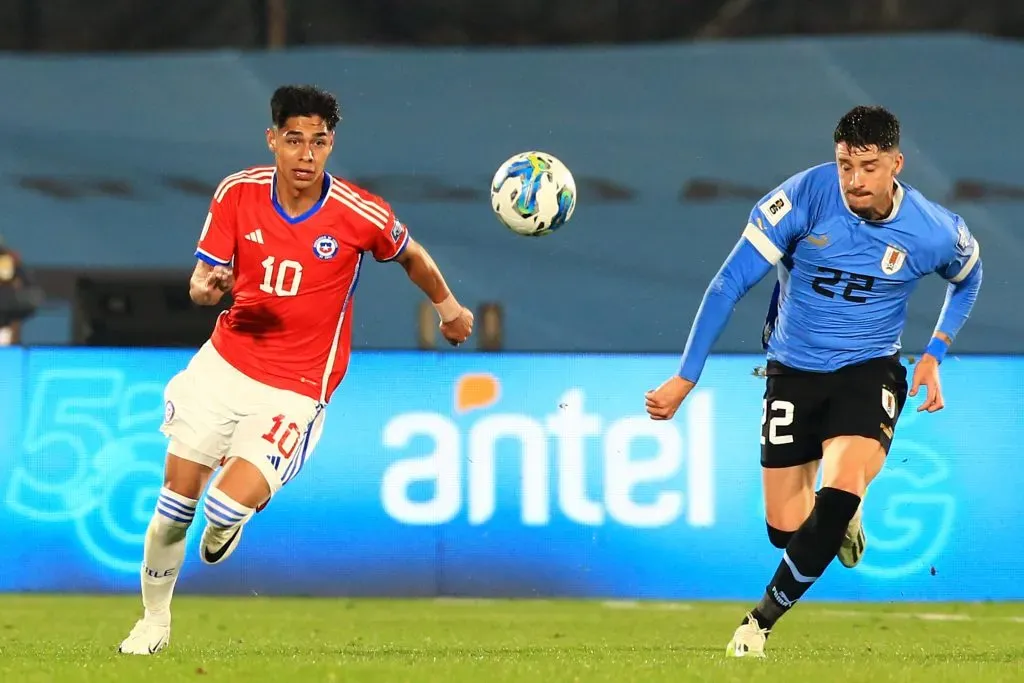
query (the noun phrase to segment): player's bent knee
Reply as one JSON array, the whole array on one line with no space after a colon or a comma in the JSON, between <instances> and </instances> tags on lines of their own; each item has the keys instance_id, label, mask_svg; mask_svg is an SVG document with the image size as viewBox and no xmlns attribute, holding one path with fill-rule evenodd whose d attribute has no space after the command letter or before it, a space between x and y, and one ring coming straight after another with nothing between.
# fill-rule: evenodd
<instances>
[{"instance_id":1,"label":"player's bent knee","mask_svg":"<svg viewBox=\"0 0 1024 683\"><path fill-rule=\"evenodd\" d=\"M246 458L235 456L228 459L213 485L217 489L243 506L254 508L264 502L271 496L275 489L272 485L272 481L276 481L276 472L269 463L262 467L258 466L252 461Z\"/></svg>"},{"instance_id":2,"label":"player's bent knee","mask_svg":"<svg viewBox=\"0 0 1024 683\"><path fill-rule=\"evenodd\" d=\"M207 493L204 508L204 513L209 524L221 528L230 528L244 524L253 515L253 509L239 502L214 485Z\"/></svg>"},{"instance_id":3,"label":"player's bent knee","mask_svg":"<svg viewBox=\"0 0 1024 683\"><path fill-rule=\"evenodd\" d=\"M856 513L861 501L861 496L851 492L826 486L819 490L816 496L815 511L816 520L818 524L844 532Z\"/></svg>"},{"instance_id":4,"label":"player's bent knee","mask_svg":"<svg viewBox=\"0 0 1024 683\"><path fill-rule=\"evenodd\" d=\"M773 526L770 522L766 522L767 532L769 540L774 547L785 550L796 531L784 531Z\"/></svg>"},{"instance_id":5,"label":"player's bent knee","mask_svg":"<svg viewBox=\"0 0 1024 683\"><path fill-rule=\"evenodd\" d=\"M886 455L885 450L877 440L859 436L846 436L830 439L824 446L824 461L822 485L847 492L862 497L867 487L883 467Z\"/></svg>"},{"instance_id":6,"label":"player's bent knee","mask_svg":"<svg viewBox=\"0 0 1024 683\"><path fill-rule=\"evenodd\" d=\"M198 499L206 485L216 463L215 459L192 449L180 443L176 443L172 440L171 448L168 452L165 463L164 482L164 488L191 499Z\"/></svg>"}]
</instances>

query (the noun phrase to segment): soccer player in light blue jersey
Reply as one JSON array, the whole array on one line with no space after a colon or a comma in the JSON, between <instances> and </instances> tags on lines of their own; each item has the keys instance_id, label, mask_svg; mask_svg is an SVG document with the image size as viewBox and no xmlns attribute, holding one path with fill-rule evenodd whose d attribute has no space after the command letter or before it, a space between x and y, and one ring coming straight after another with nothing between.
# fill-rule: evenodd
<instances>
[{"instance_id":1,"label":"soccer player in light blue jersey","mask_svg":"<svg viewBox=\"0 0 1024 683\"><path fill-rule=\"evenodd\" d=\"M727 647L729 656L763 656L767 637L776 623L805 593L836 556L847 567L856 566L867 544L859 518L867 487L883 467L908 390L906 369L898 359L910 295L920 279L934 272L950 282L936 328L914 370L910 396L925 386L927 395L917 411L935 412L943 408L938 366L971 312L982 282L980 247L961 218L897 179L905 160L899 148L900 123L885 108L858 106L843 116L834 130L835 161L796 174L762 198L752 210L743 234L705 293L685 347L679 372L645 396L651 419L670 420L699 379L708 355L739 299L775 267L779 273L763 335L768 358L762 418L761 462L768 537L784 554L759 603L746 615ZM822 488L814 490L820 463L824 463Z\"/></svg>"}]
</instances>

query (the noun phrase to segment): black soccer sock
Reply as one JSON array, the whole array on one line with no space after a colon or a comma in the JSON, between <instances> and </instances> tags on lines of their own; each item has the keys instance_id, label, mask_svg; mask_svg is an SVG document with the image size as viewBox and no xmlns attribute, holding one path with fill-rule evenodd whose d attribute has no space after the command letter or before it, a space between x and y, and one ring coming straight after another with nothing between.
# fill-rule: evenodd
<instances>
[{"instance_id":1,"label":"black soccer sock","mask_svg":"<svg viewBox=\"0 0 1024 683\"><path fill-rule=\"evenodd\" d=\"M785 549L796 532L794 531L784 531L776 528L766 522L767 530L767 534L770 541L776 548Z\"/></svg>"},{"instance_id":2,"label":"black soccer sock","mask_svg":"<svg viewBox=\"0 0 1024 683\"><path fill-rule=\"evenodd\" d=\"M860 504L860 496L839 489L824 487L817 493L814 508L806 521L795 533L786 547L783 558L764 595L751 613L762 628L772 628L777 620L799 600L837 555L848 526Z\"/></svg>"}]
</instances>

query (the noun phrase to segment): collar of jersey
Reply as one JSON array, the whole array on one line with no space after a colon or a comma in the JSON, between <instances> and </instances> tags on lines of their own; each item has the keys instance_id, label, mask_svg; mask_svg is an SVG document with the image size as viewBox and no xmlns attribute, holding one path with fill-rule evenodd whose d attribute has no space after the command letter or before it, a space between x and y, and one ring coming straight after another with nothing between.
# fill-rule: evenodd
<instances>
[{"instance_id":1,"label":"collar of jersey","mask_svg":"<svg viewBox=\"0 0 1024 683\"><path fill-rule=\"evenodd\" d=\"M905 192L898 180L895 180L896 188L893 199L894 203L893 208L889 215L885 218L872 221L866 221L850 209L841 186L839 188L841 199L847 211L853 216L859 220L868 223L882 224L890 222L896 218L900 209L905 196Z\"/></svg>"},{"instance_id":2,"label":"collar of jersey","mask_svg":"<svg viewBox=\"0 0 1024 683\"><path fill-rule=\"evenodd\" d=\"M314 215L327 201L332 182L332 178L328 172L324 171L324 176L321 196L318 202L304 213L296 217L290 216L279 203L276 193L277 173L275 169L272 179L270 190L271 200L274 208L281 218L290 224L294 225L303 221Z\"/></svg>"}]
</instances>

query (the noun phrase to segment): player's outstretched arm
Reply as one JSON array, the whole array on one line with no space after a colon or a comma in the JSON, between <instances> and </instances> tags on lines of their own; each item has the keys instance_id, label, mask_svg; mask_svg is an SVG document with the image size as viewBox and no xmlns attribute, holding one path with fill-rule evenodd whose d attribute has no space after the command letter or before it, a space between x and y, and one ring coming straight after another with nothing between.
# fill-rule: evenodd
<instances>
[{"instance_id":1,"label":"player's outstretched arm","mask_svg":"<svg viewBox=\"0 0 1024 683\"><path fill-rule=\"evenodd\" d=\"M198 305L215 305L219 303L224 293L231 290L234 284L233 270L227 266L214 266L202 260L198 260L190 281L190 298Z\"/></svg>"},{"instance_id":2,"label":"player's outstretched arm","mask_svg":"<svg viewBox=\"0 0 1024 683\"><path fill-rule=\"evenodd\" d=\"M713 345L726 327L736 303L771 270L773 265L745 233L709 285L705 293L692 326L681 360L679 372L656 389L648 392L646 396L646 409L652 419L659 420L671 419L686 396L698 381Z\"/></svg>"},{"instance_id":3,"label":"player's outstretched arm","mask_svg":"<svg viewBox=\"0 0 1024 683\"><path fill-rule=\"evenodd\" d=\"M440 329L443 335L453 345L461 344L472 334L473 315L470 310L458 303L446 282L440 270L425 248L409 237L407 246L395 260L402 265L411 281L429 298L440 316Z\"/></svg>"},{"instance_id":4,"label":"player's outstretched arm","mask_svg":"<svg viewBox=\"0 0 1024 683\"><path fill-rule=\"evenodd\" d=\"M705 293L692 326L680 363L679 376L695 384L699 379L712 347L727 325L735 306L743 296L771 271L772 265L745 235L740 239L727 259L711 282Z\"/></svg>"}]
</instances>

